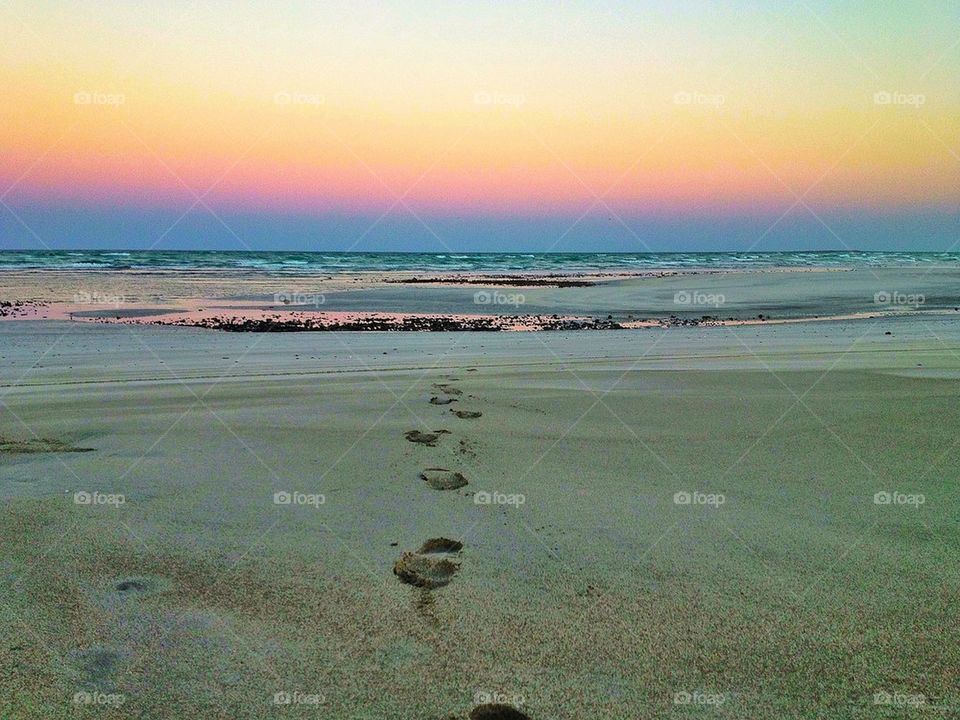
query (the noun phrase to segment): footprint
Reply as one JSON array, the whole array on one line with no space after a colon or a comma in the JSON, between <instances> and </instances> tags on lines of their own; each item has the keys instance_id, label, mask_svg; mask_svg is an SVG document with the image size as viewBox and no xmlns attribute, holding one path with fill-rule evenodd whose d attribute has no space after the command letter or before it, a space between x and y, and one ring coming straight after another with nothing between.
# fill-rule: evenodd
<instances>
[{"instance_id":1,"label":"footprint","mask_svg":"<svg viewBox=\"0 0 960 720\"><path fill-rule=\"evenodd\" d=\"M457 410L451 409L452 413L459 418L464 419L475 419L481 417L483 414L479 411Z\"/></svg>"},{"instance_id":2,"label":"footprint","mask_svg":"<svg viewBox=\"0 0 960 720\"><path fill-rule=\"evenodd\" d=\"M458 563L446 557L438 558L407 551L395 562L393 572L401 582L417 587L433 589L445 586L450 582L459 569Z\"/></svg>"},{"instance_id":3,"label":"footprint","mask_svg":"<svg viewBox=\"0 0 960 720\"><path fill-rule=\"evenodd\" d=\"M440 537L442 538L431 538L424 542L418 551L421 554L450 553L459 553L463 547L463 543L455 540Z\"/></svg>"},{"instance_id":4,"label":"footprint","mask_svg":"<svg viewBox=\"0 0 960 720\"><path fill-rule=\"evenodd\" d=\"M436 396L432 396L429 400L430 404L437 405L447 405L457 401L457 399L452 397L440 398Z\"/></svg>"},{"instance_id":5,"label":"footprint","mask_svg":"<svg viewBox=\"0 0 960 720\"><path fill-rule=\"evenodd\" d=\"M131 593L141 593L148 592L150 588L149 584L139 579L132 579L119 582L115 587L118 592Z\"/></svg>"},{"instance_id":6,"label":"footprint","mask_svg":"<svg viewBox=\"0 0 960 720\"><path fill-rule=\"evenodd\" d=\"M438 625L439 621L435 612L435 606L436 602L432 593L427 588L421 588L419 595L415 601L414 606L418 614L432 625Z\"/></svg>"},{"instance_id":7,"label":"footprint","mask_svg":"<svg viewBox=\"0 0 960 720\"><path fill-rule=\"evenodd\" d=\"M440 434L444 434L449 431L444 431L424 432L417 430L412 430L405 433L405 438L409 441L414 443L423 444L431 447L435 446Z\"/></svg>"},{"instance_id":8,"label":"footprint","mask_svg":"<svg viewBox=\"0 0 960 720\"><path fill-rule=\"evenodd\" d=\"M395 563L393 571L401 582L429 590L445 586L449 583L461 567L455 557L462 549L462 543L445 538L433 538L424 542L417 552L405 551Z\"/></svg>"},{"instance_id":9,"label":"footprint","mask_svg":"<svg viewBox=\"0 0 960 720\"><path fill-rule=\"evenodd\" d=\"M460 389L453 387L446 383L437 383L432 386L437 389L444 394L451 396L458 396L462 395L462 391Z\"/></svg>"},{"instance_id":10,"label":"footprint","mask_svg":"<svg viewBox=\"0 0 960 720\"><path fill-rule=\"evenodd\" d=\"M503 704L490 703L477 706L470 713L469 720L531 720L530 716L511 706Z\"/></svg>"},{"instance_id":11,"label":"footprint","mask_svg":"<svg viewBox=\"0 0 960 720\"><path fill-rule=\"evenodd\" d=\"M420 473L420 478L426 482L435 490L452 490L465 486L469 483L461 473L441 468L428 468Z\"/></svg>"},{"instance_id":12,"label":"footprint","mask_svg":"<svg viewBox=\"0 0 960 720\"><path fill-rule=\"evenodd\" d=\"M133 597L150 595L170 589L170 582L164 579L145 576L131 576L118 579L114 583L112 589L116 595L126 597Z\"/></svg>"},{"instance_id":13,"label":"footprint","mask_svg":"<svg viewBox=\"0 0 960 720\"><path fill-rule=\"evenodd\" d=\"M80 685L85 689L93 689L106 691L112 688L112 680L124 659L124 655L115 650L99 646L93 646L88 648L74 651L70 654L69 659L79 677Z\"/></svg>"}]
</instances>

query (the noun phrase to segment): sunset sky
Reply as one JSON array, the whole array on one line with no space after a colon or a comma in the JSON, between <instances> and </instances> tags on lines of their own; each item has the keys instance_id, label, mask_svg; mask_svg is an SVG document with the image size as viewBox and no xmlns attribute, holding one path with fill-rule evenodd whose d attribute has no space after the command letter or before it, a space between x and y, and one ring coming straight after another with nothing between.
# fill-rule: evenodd
<instances>
[{"instance_id":1,"label":"sunset sky","mask_svg":"<svg viewBox=\"0 0 960 720\"><path fill-rule=\"evenodd\" d=\"M162 2L13 0L0 4L0 248L81 247L367 250L629 250L868 248L946 249L960 241L960 2L741 1L391 2Z\"/></svg>"}]
</instances>

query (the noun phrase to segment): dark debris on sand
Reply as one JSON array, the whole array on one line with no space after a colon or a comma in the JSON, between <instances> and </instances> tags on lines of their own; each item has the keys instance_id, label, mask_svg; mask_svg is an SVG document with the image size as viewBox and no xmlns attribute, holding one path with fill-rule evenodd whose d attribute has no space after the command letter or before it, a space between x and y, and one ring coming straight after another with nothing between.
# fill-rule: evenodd
<instances>
[{"instance_id":1,"label":"dark debris on sand","mask_svg":"<svg viewBox=\"0 0 960 720\"><path fill-rule=\"evenodd\" d=\"M384 280L388 284L443 284L523 287L556 287L561 288L593 286L597 283L581 279L570 279L570 276L549 276L500 275L480 276L446 275L442 276L418 277Z\"/></svg>"},{"instance_id":2,"label":"dark debris on sand","mask_svg":"<svg viewBox=\"0 0 960 720\"><path fill-rule=\"evenodd\" d=\"M11 318L26 317L32 309L43 307L48 307L48 303L42 303L17 300L15 301L0 301L0 317L7 317Z\"/></svg>"},{"instance_id":3,"label":"dark debris on sand","mask_svg":"<svg viewBox=\"0 0 960 720\"><path fill-rule=\"evenodd\" d=\"M234 332L356 331L426 332L461 331L496 332L521 328L546 331L623 329L619 323L609 320L539 315L466 317L442 316L410 316L400 317L373 316L351 320L338 320L329 318L296 314L291 317L276 316L268 318L218 317L169 321L157 320L152 324L184 326Z\"/></svg>"}]
</instances>

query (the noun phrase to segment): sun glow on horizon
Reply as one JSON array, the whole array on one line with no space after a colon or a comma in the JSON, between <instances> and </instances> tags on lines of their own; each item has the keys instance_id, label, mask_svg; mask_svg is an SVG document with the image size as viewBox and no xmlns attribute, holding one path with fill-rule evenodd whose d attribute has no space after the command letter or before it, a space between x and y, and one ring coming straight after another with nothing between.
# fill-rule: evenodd
<instances>
[{"instance_id":1,"label":"sun glow on horizon","mask_svg":"<svg viewBox=\"0 0 960 720\"><path fill-rule=\"evenodd\" d=\"M255 2L238 9L228 4L14 2L0 10L0 64L7 100L0 109L0 180L7 204L182 207L200 199L209 206L281 213L379 213L399 206L427 214L547 216L613 212L628 216L679 212L778 214L797 203L876 215L898 210L948 212L960 206L960 47L955 43L960 14L954 3L928 3L910 10L864 2L802 4L775 9L758 2L619 5L613 2L533 3L514 8L425 2L325 3L319 8Z\"/></svg>"}]
</instances>

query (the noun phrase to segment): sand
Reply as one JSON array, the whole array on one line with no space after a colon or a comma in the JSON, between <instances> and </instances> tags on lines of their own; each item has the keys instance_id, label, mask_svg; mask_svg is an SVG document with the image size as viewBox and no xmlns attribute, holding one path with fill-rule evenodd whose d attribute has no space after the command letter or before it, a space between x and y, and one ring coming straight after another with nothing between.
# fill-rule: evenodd
<instances>
[{"instance_id":1,"label":"sand","mask_svg":"<svg viewBox=\"0 0 960 720\"><path fill-rule=\"evenodd\" d=\"M960 626L957 622L960 324L951 316L911 316L821 323L554 333L225 333L186 328L23 321L0 323L0 437L35 445L37 437L89 452L0 453L0 717L274 718L281 717L465 719L480 706L511 705L534 719L694 717L765 718L954 717L960 702ZM402 582L393 570L405 552L423 559L444 580L431 589ZM433 467L464 475L469 485L438 492L420 477ZM483 413L479 419L460 420L434 398L457 398L453 408ZM432 446L405 439L409 431L436 435Z\"/></svg>"}]
</instances>

